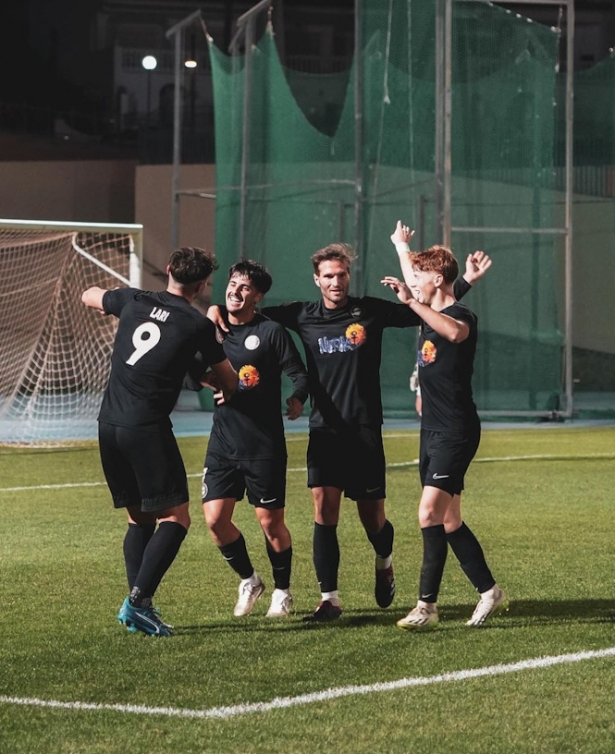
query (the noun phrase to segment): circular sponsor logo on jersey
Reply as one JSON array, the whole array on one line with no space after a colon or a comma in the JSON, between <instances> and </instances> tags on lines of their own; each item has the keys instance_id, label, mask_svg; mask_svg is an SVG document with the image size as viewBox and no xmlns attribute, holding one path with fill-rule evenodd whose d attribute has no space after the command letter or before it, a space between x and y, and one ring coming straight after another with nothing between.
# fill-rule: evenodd
<instances>
[{"instance_id":1,"label":"circular sponsor logo on jersey","mask_svg":"<svg viewBox=\"0 0 615 754\"><path fill-rule=\"evenodd\" d=\"M260 377L258 370L253 365L244 365L238 370L239 384L239 390L249 390L259 385Z\"/></svg>"},{"instance_id":2,"label":"circular sponsor logo on jersey","mask_svg":"<svg viewBox=\"0 0 615 754\"><path fill-rule=\"evenodd\" d=\"M433 342L425 340L421 349L418 354L420 366L425 366L432 363L436 362L437 353L437 349Z\"/></svg>"},{"instance_id":3,"label":"circular sponsor logo on jersey","mask_svg":"<svg viewBox=\"0 0 615 754\"><path fill-rule=\"evenodd\" d=\"M357 318L361 317L362 313L361 308L357 306L354 306L350 311L351 315L356 318Z\"/></svg>"},{"instance_id":4,"label":"circular sponsor logo on jersey","mask_svg":"<svg viewBox=\"0 0 615 754\"><path fill-rule=\"evenodd\" d=\"M366 340L367 335L365 329L362 325L358 323L353 324L348 326L345 332L345 336L352 345L356 347L361 346Z\"/></svg>"},{"instance_id":5,"label":"circular sponsor logo on jersey","mask_svg":"<svg viewBox=\"0 0 615 754\"><path fill-rule=\"evenodd\" d=\"M258 336L254 335L249 335L244 342L244 347L249 350L254 350L258 348L260 344L260 340Z\"/></svg>"}]
</instances>

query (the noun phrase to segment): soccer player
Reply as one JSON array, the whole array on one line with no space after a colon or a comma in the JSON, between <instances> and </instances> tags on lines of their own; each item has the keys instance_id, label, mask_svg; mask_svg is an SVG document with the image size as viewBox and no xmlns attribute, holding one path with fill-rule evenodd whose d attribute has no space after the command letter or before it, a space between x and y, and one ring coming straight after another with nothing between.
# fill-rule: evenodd
<instances>
[{"instance_id":1,"label":"soccer player","mask_svg":"<svg viewBox=\"0 0 615 754\"><path fill-rule=\"evenodd\" d=\"M167 267L168 283L166 291L149 292L128 288L108 290L92 286L81 295L83 303L101 313L118 317L119 321L111 359L111 372L99 415L99 447L104 474L116 508L127 508L128 523L123 549L130 593L119 611L118 620L130 630L160 636L172 636L172 627L162 620L152 601L156 589L177 555L190 525L187 478L169 416L176 402L185 376L197 351L213 370L225 395L229 398L237 385L237 375L216 339L215 326L191 305L215 268L215 258L201 248L180 248L172 253Z\"/></svg>"},{"instance_id":2,"label":"soccer player","mask_svg":"<svg viewBox=\"0 0 615 754\"><path fill-rule=\"evenodd\" d=\"M421 320L418 350L419 377L422 399L422 408L419 469L422 487L418 515L423 541L423 560L419 584L419 599L416 606L396 624L403 630L434 628L438 623L437 601L449 544L466 575L481 596L467 626L480 626L493 614L508 607L507 597L497 584L486 562L483 551L476 537L463 521L461 513L461 494L464 488L464 476L479 446L481 425L473 399L471 382L477 339L477 319L472 311L456 300L453 284L458 274L458 264L451 251L443 246L435 246L421 253L411 253L409 243L413 232L399 221L391 239L396 246L406 284L391 275L381 281L396 292L399 299Z\"/></svg>"},{"instance_id":3,"label":"soccer player","mask_svg":"<svg viewBox=\"0 0 615 754\"><path fill-rule=\"evenodd\" d=\"M350 247L337 242L318 251L312 257L315 285L320 289L321 299L316 302L297 302L263 309L263 314L297 332L305 349L312 402L307 456L308 480L314 503L313 561L322 597L315 611L303 620L321 622L335 620L342 614L338 588L340 554L337 533L342 494L356 502L359 517L375 553L375 599L380 608L388 608L396 594L392 558L394 529L385 512L385 459L381 429L383 419L379 371L384 328L416 326L420 321L409 307L375 297L351 297L349 293L351 266L354 256ZM487 269L469 256L464 277L456 283L459 296L463 296Z\"/></svg>"},{"instance_id":4,"label":"soccer player","mask_svg":"<svg viewBox=\"0 0 615 754\"><path fill-rule=\"evenodd\" d=\"M231 266L225 297L226 308L219 308L224 320L224 351L239 375L239 389L227 402L221 397L215 408L212 428L204 464L202 500L205 518L213 540L224 558L240 578L239 597L234 609L234 616L247 616L265 590L265 585L252 565L242 533L232 521L235 505L246 493L264 534L275 586L267 617L285 617L290 614L293 601L290 591L292 541L284 517L287 455L281 407L282 402L281 375L285 372L293 384L293 394L286 400L288 419L295 420L301 415L308 395L307 373L292 338L282 326L257 313L255 308L271 287L272 279L265 267L250 260L242 260Z\"/></svg>"}]
</instances>

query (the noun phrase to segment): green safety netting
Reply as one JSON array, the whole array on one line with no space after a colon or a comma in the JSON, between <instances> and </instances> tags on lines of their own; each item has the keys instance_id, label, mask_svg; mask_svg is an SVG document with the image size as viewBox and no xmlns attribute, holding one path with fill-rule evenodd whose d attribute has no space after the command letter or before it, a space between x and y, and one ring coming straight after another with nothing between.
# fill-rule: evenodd
<instances>
[{"instance_id":1,"label":"green safety netting","mask_svg":"<svg viewBox=\"0 0 615 754\"><path fill-rule=\"evenodd\" d=\"M615 415L615 340L613 326L615 319L615 266L613 262L615 250L615 59L612 55L593 67L575 74L573 201L574 252L573 257L573 357L575 388L575 406L581 415L602 417Z\"/></svg>"},{"instance_id":2,"label":"green safety netting","mask_svg":"<svg viewBox=\"0 0 615 754\"><path fill-rule=\"evenodd\" d=\"M436 4L418 0L364 0L360 19L362 44L349 71L327 76L301 73L282 66L270 24L249 56L227 56L210 43L215 109L216 147L216 253L222 267L214 285L214 300L221 300L226 282L225 271L241 253L268 266L275 282L265 304L317 298L309 256L332 241L358 242L359 258L353 273L354 294L394 297L379 284L383 274L398 274L397 256L388 238L398 218L415 227L424 247L442 241L438 211L443 198L436 163L437 116ZM495 261L489 277L468 294L466 301L478 314L480 331L474 387L480 410L505 413L558 410L563 387L564 277L564 242L552 229L563 227L563 103L557 69L559 33L494 5L454 1L452 52L451 212L452 246L462 267L468 252L483 248ZM414 364L416 332L391 330L385 334L382 373L384 411L387 416L413 415L408 378ZM359 163L355 160L356 76L360 82L362 141ZM360 227L355 227L356 178L363 183ZM612 61L600 80L613 81ZM613 124L612 92L605 107Z\"/></svg>"}]
</instances>

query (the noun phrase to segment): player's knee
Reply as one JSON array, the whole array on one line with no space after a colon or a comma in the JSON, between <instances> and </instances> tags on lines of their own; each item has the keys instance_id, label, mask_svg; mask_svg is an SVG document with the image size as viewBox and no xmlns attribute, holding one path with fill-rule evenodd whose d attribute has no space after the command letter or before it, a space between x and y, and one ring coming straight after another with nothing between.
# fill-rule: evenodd
<instances>
[{"instance_id":1,"label":"player's knee","mask_svg":"<svg viewBox=\"0 0 615 754\"><path fill-rule=\"evenodd\" d=\"M443 516L438 514L436 510L432 508L420 508L418 514L418 520L421 528L425 528L443 524Z\"/></svg>"},{"instance_id":2,"label":"player's knee","mask_svg":"<svg viewBox=\"0 0 615 754\"><path fill-rule=\"evenodd\" d=\"M174 522L184 527L188 531L191 524L191 519L187 503L168 510L165 515L158 516L159 523L166 522Z\"/></svg>"},{"instance_id":3,"label":"player's knee","mask_svg":"<svg viewBox=\"0 0 615 754\"><path fill-rule=\"evenodd\" d=\"M223 541L227 539L229 526L228 522L214 515L206 516L206 522L209 529L210 533L215 540Z\"/></svg>"},{"instance_id":4,"label":"player's knee","mask_svg":"<svg viewBox=\"0 0 615 754\"><path fill-rule=\"evenodd\" d=\"M258 520L265 537L271 542L284 536L287 531L285 520L284 509L267 510L261 508L256 510Z\"/></svg>"}]
</instances>

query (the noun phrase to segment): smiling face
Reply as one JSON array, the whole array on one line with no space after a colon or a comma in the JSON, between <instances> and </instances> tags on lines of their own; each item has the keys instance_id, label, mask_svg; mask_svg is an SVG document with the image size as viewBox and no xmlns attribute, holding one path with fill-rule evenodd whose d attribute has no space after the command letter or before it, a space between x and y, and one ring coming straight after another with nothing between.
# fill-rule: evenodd
<instances>
[{"instance_id":1,"label":"smiling face","mask_svg":"<svg viewBox=\"0 0 615 754\"><path fill-rule=\"evenodd\" d=\"M239 320L250 318L254 315L256 305L262 300L263 295L246 276L236 273L231 276L228 283L226 291L226 305L229 316Z\"/></svg>"},{"instance_id":2,"label":"smiling face","mask_svg":"<svg viewBox=\"0 0 615 754\"><path fill-rule=\"evenodd\" d=\"M314 282L320 289L325 307L331 309L340 307L345 305L348 296L350 281L350 274L348 264L343 261L335 259L321 261L318 270L314 275Z\"/></svg>"}]
</instances>

